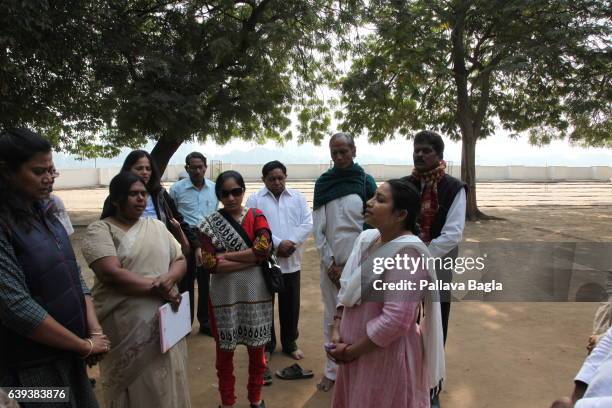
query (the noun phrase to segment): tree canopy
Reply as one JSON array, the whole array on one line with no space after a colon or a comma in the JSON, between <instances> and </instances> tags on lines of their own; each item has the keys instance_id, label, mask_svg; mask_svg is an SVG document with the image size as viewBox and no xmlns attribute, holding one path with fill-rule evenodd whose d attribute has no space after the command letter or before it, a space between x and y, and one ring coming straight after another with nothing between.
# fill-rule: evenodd
<instances>
[{"instance_id":1,"label":"tree canopy","mask_svg":"<svg viewBox=\"0 0 612 408\"><path fill-rule=\"evenodd\" d=\"M299 112L301 140L321 140L330 122L330 114L323 109L315 91L318 84L333 77L335 69L332 58L332 33L341 34L344 28L343 22L354 14L349 5L328 0L229 0L199 1L125 0L52 2L40 0L34 2L7 1L0 6L0 24L4 27L0 36L0 90L2 96L0 126L26 125L57 135L59 145L68 150L110 154L119 147L141 145L150 139L158 143L152 153L162 168L183 141L212 139L221 144L235 137L250 140L272 139L281 141L293 137L289 129L291 112Z\"/></svg>"},{"instance_id":2,"label":"tree canopy","mask_svg":"<svg viewBox=\"0 0 612 408\"><path fill-rule=\"evenodd\" d=\"M475 143L501 126L515 135L528 132L532 143L541 144L560 137L583 145L611 146L611 2L607 0L382 0L340 2L332 0L60 0L0 1L0 127L27 126L45 133L60 149L86 157L111 156L122 147L135 147L154 140L153 156L162 169L182 142L195 140L225 143L234 138L261 141L267 139L282 141L292 138L290 117L298 118L298 140L320 142L331 125L330 111L316 92L319 85L333 82L342 89L339 116L344 129L358 134L365 131L371 141L380 142L397 134L408 136L418 129L431 128L462 142L462 178L469 186L468 215L472 218L478 216L475 185ZM348 50L351 68L340 78L337 59ZM358 33L353 42L347 40L348 33Z\"/></svg>"},{"instance_id":3,"label":"tree canopy","mask_svg":"<svg viewBox=\"0 0 612 408\"><path fill-rule=\"evenodd\" d=\"M469 184L468 216L473 219L478 216L475 185L475 141L491 134L498 124L515 135L526 131L533 143L546 143L555 138L565 138L588 145L610 145L612 136L611 111L612 92L610 74L612 67L610 55L611 25L610 2L597 0L516 0L391 1L374 0L364 12L364 24L373 30L353 46L353 65L341 82L343 109L339 114L345 129L357 133L366 131L370 140L380 142L396 134L409 136L418 129L431 128L463 142L462 179Z\"/></svg>"}]
</instances>

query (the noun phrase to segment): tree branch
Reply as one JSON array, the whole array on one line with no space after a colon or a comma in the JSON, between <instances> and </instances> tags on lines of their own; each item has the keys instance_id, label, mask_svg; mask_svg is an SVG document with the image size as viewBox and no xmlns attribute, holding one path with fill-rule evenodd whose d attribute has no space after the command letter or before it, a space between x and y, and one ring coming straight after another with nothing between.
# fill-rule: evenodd
<instances>
[{"instance_id":1,"label":"tree branch","mask_svg":"<svg viewBox=\"0 0 612 408\"><path fill-rule=\"evenodd\" d=\"M477 134L480 130L485 117L489 106L490 94L490 89L491 71L489 71L489 74L483 77L479 88L480 92L480 97L477 108L473 123L473 129Z\"/></svg>"},{"instance_id":2,"label":"tree branch","mask_svg":"<svg viewBox=\"0 0 612 408\"><path fill-rule=\"evenodd\" d=\"M453 22L451 34L452 48L451 52L455 82L457 87L457 113L460 126L464 135L472 135L472 121L473 113L469 103L468 86L468 74L465 63L465 48L464 44L465 24L466 15L469 8L468 2L462 1L452 17Z\"/></svg>"}]
</instances>

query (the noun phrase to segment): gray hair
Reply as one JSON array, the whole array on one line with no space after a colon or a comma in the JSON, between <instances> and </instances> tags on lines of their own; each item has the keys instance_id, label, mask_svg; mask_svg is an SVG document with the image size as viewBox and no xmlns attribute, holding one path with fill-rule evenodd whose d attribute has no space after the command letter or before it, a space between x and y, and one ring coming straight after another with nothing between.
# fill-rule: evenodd
<instances>
[{"instance_id":1,"label":"gray hair","mask_svg":"<svg viewBox=\"0 0 612 408\"><path fill-rule=\"evenodd\" d=\"M336 139L342 138L346 139L346 140L350 147L355 147L355 144L353 136L349 133L345 132L339 132L331 136L330 140L330 144Z\"/></svg>"}]
</instances>

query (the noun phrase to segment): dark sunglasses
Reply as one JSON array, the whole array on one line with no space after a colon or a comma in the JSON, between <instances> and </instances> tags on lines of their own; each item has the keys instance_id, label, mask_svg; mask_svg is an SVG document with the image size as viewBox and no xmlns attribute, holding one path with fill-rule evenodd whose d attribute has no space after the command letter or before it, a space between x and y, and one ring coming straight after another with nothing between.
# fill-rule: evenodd
<instances>
[{"instance_id":1,"label":"dark sunglasses","mask_svg":"<svg viewBox=\"0 0 612 408\"><path fill-rule=\"evenodd\" d=\"M242 188L235 188L230 190L228 190L230 191L221 189L220 194L222 198L226 198L230 196L231 195L234 197L238 197L242 195L244 193L244 189Z\"/></svg>"}]
</instances>

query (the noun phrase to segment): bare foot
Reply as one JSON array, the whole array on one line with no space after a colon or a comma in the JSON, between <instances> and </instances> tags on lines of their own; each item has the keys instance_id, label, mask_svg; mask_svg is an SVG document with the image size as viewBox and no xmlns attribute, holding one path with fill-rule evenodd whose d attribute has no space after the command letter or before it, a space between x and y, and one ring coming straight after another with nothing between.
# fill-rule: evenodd
<instances>
[{"instance_id":1,"label":"bare foot","mask_svg":"<svg viewBox=\"0 0 612 408\"><path fill-rule=\"evenodd\" d=\"M317 389L324 392L328 392L334 385L336 381L329 379L325 375L317 385Z\"/></svg>"},{"instance_id":2,"label":"bare foot","mask_svg":"<svg viewBox=\"0 0 612 408\"><path fill-rule=\"evenodd\" d=\"M293 351L290 355L293 359L298 360L300 360L304 358L304 354L300 349L296 349L298 350Z\"/></svg>"}]
</instances>

